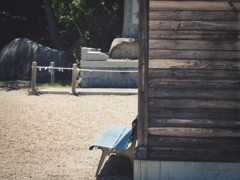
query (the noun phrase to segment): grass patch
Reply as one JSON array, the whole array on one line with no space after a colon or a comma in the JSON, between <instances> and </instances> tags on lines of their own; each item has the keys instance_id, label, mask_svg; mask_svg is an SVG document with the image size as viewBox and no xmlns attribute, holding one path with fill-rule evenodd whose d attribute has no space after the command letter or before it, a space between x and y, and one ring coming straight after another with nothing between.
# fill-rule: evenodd
<instances>
[{"instance_id":1,"label":"grass patch","mask_svg":"<svg viewBox=\"0 0 240 180\"><path fill-rule=\"evenodd\" d=\"M73 86L71 85L72 83L71 81L61 80L56 82L52 85L51 83L37 83L37 89L41 89L52 88L70 88Z\"/></svg>"}]
</instances>

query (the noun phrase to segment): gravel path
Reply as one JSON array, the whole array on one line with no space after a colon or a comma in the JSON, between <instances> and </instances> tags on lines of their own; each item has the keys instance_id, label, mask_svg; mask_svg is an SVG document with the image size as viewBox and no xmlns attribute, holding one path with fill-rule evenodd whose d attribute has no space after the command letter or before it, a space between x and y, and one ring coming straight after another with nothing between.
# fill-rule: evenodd
<instances>
[{"instance_id":1,"label":"gravel path","mask_svg":"<svg viewBox=\"0 0 240 180\"><path fill-rule=\"evenodd\" d=\"M101 154L101 150L95 150L89 151L89 147L95 140L109 125L114 124L131 128L131 123L137 114L137 96L87 96L53 95L28 96L27 90L14 90L6 91L2 89L0 92L0 179L91 179L120 179L125 180L133 178L131 163L126 157L122 156L112 155L107 158L98 178L95 178L95 173Z\"/></svg>"}]
</instances>

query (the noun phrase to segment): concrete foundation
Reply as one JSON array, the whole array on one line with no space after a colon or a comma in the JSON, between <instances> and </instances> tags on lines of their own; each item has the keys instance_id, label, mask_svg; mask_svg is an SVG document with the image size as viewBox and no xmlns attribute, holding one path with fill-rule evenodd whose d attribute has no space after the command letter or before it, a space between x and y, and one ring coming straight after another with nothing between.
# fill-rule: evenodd
<instances>
[{"instance_id":1,"label":"concrete foundation","mask_svg":"<svg viewBox=\"0 0 240 180\"><path fill-rule=\"evenodd\" d=\"M240 180L240 163L217 163L197 162L183 162L161 161L150 161L138 160L134 160L134 180Z\"/></svg>"},{"instance_id":2,"label":"concrete foundation","mask_svg":"<svg viewBox=\"0 0 240 180\"><path fill-rule=\"evenodd\" d=\"M92 61L90 60L97 61L104 61L108 59L110 57L104 53L101 52L101 49L97 49L93 48L82 47L81 50L81 60L85 60Z\"/></svg>"},{"instance_id":3,"label":"concrete foundation","mask_svg":"<svg viewBox=\"0 0 240 180\"><path fill-rule=\"evenodd\" d=\"M81 71L81 87L84 88L137 88L138 86L138 72L136 72L138 69L138 60L131 61L123 60L109 60L105 61L81 61L81 65L83 69L90 69L94 71ZM118 71L136 71L134 72L116 72ZM102 70L100 71L95 71L93 70ZM112 69L112 72L108 72L111 71ZM103 71L106 70L106 72Z\"/></svg>"},{"instance_id":4,"label":"concrete foundation","mask_svg":"<svg viewBox=\"0 0 240 180\"><path fill-rule=\"evenodd\" d=\"M92 55L90 54L95 52L90 48L82 48L82 55L81 66L83 70L81 72L81 87L84 88L137 88L138 86L138 60L112 60L110 59L104 60L104 57L100 51L94 51L102 57L103 57L101 61L99 56L96 60L95 61Z\"/></svg>"}]
</instances>

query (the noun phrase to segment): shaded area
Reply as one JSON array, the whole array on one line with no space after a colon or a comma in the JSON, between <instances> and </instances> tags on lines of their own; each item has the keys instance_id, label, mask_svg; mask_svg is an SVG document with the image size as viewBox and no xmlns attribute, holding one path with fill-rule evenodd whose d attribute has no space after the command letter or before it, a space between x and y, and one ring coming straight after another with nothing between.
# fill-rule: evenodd
<instances>
[{"instance_id":1,"label":"shaded area","mask_svg":"<svg viewBox=\"0 0 240 180\"><path fill-rule=\"evenodd\" d=\"M12 41L1 50L0 55L0 79L5 80L10 80L17 79L22 76L25 79L30 79L31 75L31 66L33 61L37 61L37 66L50 66L50 62L55 62L55 67L71 67L72 63L76 62L76 61L73 55L69 53L64 51L60 51L43 46L42 45L25 38L19 38ZM38 70L37 75L37 81L42 82L49 81L50 76L48 71L41 71L41 74ZM65 73L59 73L59 76L64 77L68 76L68 74L65 70ZM55 75L58 76L57 72Z\"/></svg>"},{"instance_id":2,"label":"shaded area","mask_svg":"<svg viewBox=\"0 0 240 180\"><path fill-rule=\"evenodd\" d=\"M120 180L132 180L133 178L133 169L131 163L131 161L125 156L120 155L116 155L112 154L106 162L105 160L105 164L103 164L102 168L99 175L98 174L97 180L117 179Z\"/></svg>"},{"instance_id":3,"label":"shaded area","mask_svg":"<svg viewBox=\"0 0 240 180\"><path fill-rule=\"evenodd\" d=\"M7 44L11 41L16 38L28 38L34 41L42 44L46 46L52 47L52 42L48 28L48 24L43 2L42 0L38 1L27 0L23 1L15 0L1 0L0 3L0 35L1 33L0 50Z\"/></svg>"},{"instance_id":4,"label":"shaded area","mask_svg":"<svg viewBox=\"0 0 240 180\"><path fill-rule=\"evenodd\" d=\"M7 91L20 89L21 88L30 88L31 84L30 86L30 81L22 81L19 80L15 81L0 81L0 90L7 90Z\"/></svg>"}]
</instances>

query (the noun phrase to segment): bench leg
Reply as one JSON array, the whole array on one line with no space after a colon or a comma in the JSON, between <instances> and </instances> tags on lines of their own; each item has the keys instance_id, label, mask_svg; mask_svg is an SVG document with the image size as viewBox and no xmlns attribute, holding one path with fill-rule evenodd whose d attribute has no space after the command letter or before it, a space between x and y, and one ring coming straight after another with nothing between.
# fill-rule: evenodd
<instances>
[{"instance_id":1,"label":"bench leg","mask_svg":"<svg viewBox=\"0 0 240 180\"><path fill-rule=\"evenodd\" d=\"M133 168L134 164L133 162L134 160L135 152L135 148L133 145L131 148L123 151L118 150L114 150L116 151L112 153L116 153L116 154L125 156L129 158L131 162Z\"/></svg>"},{"instance_id":2,"label":"bench leg","mask_svg":"<svg viewBox=\"0 0 240 180\"><path fill-rule=\"evenodd\" d=\"M102 150L102 153L100 161L95 175L96 178L98 174L104 161L106 156L112 152L107 149L103 148L98 148Z\"/></svg>"},{"instance_id":3,"label":"bench leg","mask_svg":"<svg viewBox=\"0 0 240 180\"><path fill-rule=\"evenodd\" d=\"M122 151L120 150L115 150L115 153L121 155L123 155L129 158L131 162L133 169L134 167L134 161L133 163L135 155L136 140L136 136L135 136L132 144L130 148Z\"/></svg>"}]
</instances>

